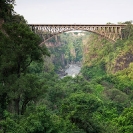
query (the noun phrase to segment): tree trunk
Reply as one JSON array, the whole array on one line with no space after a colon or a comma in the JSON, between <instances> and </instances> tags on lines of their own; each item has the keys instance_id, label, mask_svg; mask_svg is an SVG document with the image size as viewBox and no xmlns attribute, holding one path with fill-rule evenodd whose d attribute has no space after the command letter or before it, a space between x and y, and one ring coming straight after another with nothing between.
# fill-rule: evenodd
<instances>
[{"instance_id":1,"label":"tree trunk","mask_svg":"<svg viewBox=\"0 0 133 133\"><path fill-rule=\"evenodd\" d=\"M23 115L26 109L26 105L28 104L29 100L27 99L25 99L22 105L21 111L21 115Z\"/></svg>"},{"instance_id":2,"label":"tree trunk","mask_svg":"<svg viewBox=\"0 0 133 133\"><path fill-rule=\"evenodd\" d=\"M20 97L19 98L14 100L15 104L14 109L15 107L14 111L15 109L15 113L19 115L20 113L19 109Z\"/></svg>"}]
</instances>

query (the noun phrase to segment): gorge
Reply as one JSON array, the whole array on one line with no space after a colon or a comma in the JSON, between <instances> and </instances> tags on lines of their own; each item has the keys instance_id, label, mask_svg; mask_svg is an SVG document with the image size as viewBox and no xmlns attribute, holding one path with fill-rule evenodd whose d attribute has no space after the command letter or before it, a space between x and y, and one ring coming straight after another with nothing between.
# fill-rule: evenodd
<instances>
[{"instance_id":1,"label":"gorge","mask_svg":"<svg viewBox=\"0 0 133 133\"><path fill-rule=\"evenodd\" d=\"M120 38L113 42L107 40L99 35L87 32L69 32L63 33L50 40L44 45L40 47L40 43L42 42L42 38L33 32L29 27L24 17L14 12L14 4L15 0L2 0L0 3L0 133L132 133L133 131L133 53L133 26L131 21L122 22L121 25L126 25L121 33L122 39ZM61 72L69 73L62 78L58 74ZM72 72L76 70L75 74ZM80 74L76 75L80 71Z\"/></svg>"}]
</instances>

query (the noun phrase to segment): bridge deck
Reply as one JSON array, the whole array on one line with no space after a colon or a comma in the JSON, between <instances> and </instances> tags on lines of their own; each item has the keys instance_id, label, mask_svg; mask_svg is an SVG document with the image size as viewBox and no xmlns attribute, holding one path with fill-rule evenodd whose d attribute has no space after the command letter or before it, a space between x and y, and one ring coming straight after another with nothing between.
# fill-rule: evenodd
<instances>
[{"instance_id":1,"label":"bridge deck","mask_svg":"<svg viewBox=\"0 0 133 133\"><path fill-rule=\"evenodd\" d=\"M27 24L30 26L111 26L115 27L113 26L120 27L118 26L123 27L124 27L127 25L125 24Z\"/></svg>"}]
</instances>

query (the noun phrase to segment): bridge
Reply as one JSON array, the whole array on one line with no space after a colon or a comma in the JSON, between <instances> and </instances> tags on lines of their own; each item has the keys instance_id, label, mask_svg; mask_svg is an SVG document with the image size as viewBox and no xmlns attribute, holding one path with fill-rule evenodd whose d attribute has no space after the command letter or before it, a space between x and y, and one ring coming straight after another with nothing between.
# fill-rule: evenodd
<instances>
[{"instance_id":1,"label":"bridge","mask_svg":"<svg viewBox=\"0 0 133 133\"><path fill-rule=\"evenodd\" d=\"M29 24L30 27L32 31L38 34L43 38L43 42L41 43L44 43L50 39L54 36L64 32L73 31L77 30L84 31L92 32L99 35L104 38L106 38L106 39L114 42L118 39L122 39L122 29L124 29L126 25L124 24Z\"/></svg>"}]
</instances>

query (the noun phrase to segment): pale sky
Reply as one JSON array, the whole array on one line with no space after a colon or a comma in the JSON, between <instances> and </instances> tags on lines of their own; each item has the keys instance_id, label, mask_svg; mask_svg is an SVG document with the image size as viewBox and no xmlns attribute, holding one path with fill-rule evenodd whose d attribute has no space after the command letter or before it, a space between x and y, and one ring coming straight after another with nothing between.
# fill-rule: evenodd
<instances>
[{"instance_id":1,"label":"pale sky","mask_svg":"<svg viewBox=\"0 0 133 133\"><path fill-rule=\"evenodd\" d=\"M23 15L26 20L27 20L29 24L105 24L109 22L117 24L119 22L123 22L133 20L133 0L16 0L16 5L14 9L18 14Z\"/></svg>"}]
</instances>

